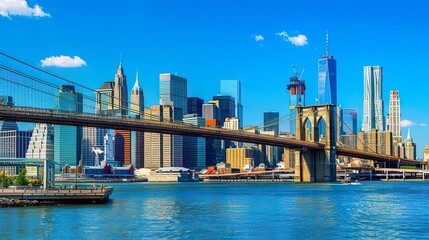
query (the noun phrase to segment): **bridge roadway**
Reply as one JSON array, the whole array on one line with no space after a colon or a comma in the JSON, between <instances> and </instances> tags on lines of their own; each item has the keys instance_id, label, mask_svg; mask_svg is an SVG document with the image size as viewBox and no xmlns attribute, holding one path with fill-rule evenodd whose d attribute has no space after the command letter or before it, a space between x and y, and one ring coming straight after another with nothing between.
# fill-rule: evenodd
<instances>
[{"instance_id":1,"label":"bridge roadway","mask_svg":"<svg viewBox=\"0 0 429 240\"><path fill-rule=\"evenodd\" d=\"M45 123L65 125L94 127L119 130L126 130L158 133L219 139L267 145L298 149L302 151L311 150L320 150L325 148L324 144L287 138L251 133L243 131L231 130L220 128L204 127L168 121L162 121L143 119L137 119L126 117L108 116L84 113L79 113L49 109L4 106L0 105L0 120L22 122ZM337 146L336 149L338 155L374 160L380 162L399 163L402 165L422 165L420 161L373 153Z\"/></svg>"}]
</instances>

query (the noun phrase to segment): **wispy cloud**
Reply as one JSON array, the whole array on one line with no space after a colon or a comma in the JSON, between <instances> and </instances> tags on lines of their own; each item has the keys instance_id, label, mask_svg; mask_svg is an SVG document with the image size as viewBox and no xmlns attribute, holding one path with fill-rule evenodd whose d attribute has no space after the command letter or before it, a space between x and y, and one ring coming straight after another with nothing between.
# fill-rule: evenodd
<instances>
[{"instance_id":1,"label":"wispy cloud","mask_svg":"<svg viewBox=\"0 0 429 240\"><path fill-rule=\"evenodd\" d=\"M305 35L301 34L299 34L296 36L289 36L289 34L285 31L280 32L276 33L277 36L282 37L285 42L289 42L294 45L298 47L300 47L308 44L308 39Z\"/></svg>"},{"instance_id":2,"label":"wispy cloud","mask_svg":"<svg viewBox=\"0 0 429 240\"><path fill-rule=\"evenodd\" d=\"M0 0L0 15L4 17L6 17L10 19L13 15L19 16L36 17L48 17L52 16L50 14L43 11L41 7L37 4L36 4L32 7L28 6L27 1L25 0Z\"/></svg>"},{"instance_id":3,"label":"wispy cloud","mask_svg":"<svg viewBox=\"0 0 429 240\"><path fill-rule=\"evenodd\" d=\"M427 126L427 124L425 123L420 123L420 126L423 127Z\"/></svg>"},{"instance_id":4,"label":"wispy cloud","mask_svg":"<svg viewBox=\"0 0 429 240\"><path fill-rule=\"evenodd\" d=\"M401 127L405 128L406 127L414 126L417 124L409 120L405 119L403 121L402 119L400 123Z\"/></svg>"},{"instance_id":5,"label":"wispy cloud","mask_svg":"<svg viewBox=\"0 0 429 240\"><path fill-rule=\"evenodd\" d=\"M42 64L42 67L47 67L51 66L60 67L77 67L86 66L86 62L81 58L79 56L75 56L72 58L68 56L64 56L62 55L60 56L56 56L48 57L44 59L40 60Z\"/></svg>"},{"instance_id":6,"label":"wispy cloud","mask_svg":"<svg viewBox=\"0 0 429 240\"><path fill-rule=\"evenodd\" d=\"M265 40L263 39L265 38L261 35L255 35L254 38L256 42L261 41Z\"/></svg>"}]
</instances>

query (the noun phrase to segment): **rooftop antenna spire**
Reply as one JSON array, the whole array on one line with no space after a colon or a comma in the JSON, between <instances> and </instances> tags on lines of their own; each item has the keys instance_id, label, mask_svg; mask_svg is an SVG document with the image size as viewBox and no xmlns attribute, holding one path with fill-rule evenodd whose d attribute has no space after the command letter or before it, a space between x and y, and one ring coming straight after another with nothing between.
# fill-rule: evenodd
<instances>
[{"instance_id":1,"label":"rooftop antenna spire","mask_svg":"<svg viewBox=\"0 0 429 240\"><path fill-rule=\"evenodd\" d=\"M328 39L328 31L326 31L326 56L328 57L329 56L329 52Z\"/></svg>"},{"instance_id":2,"label":"rooftop antenna spire","mask_svg":"<svg viewBox=\"0 0 429 240\"><path fill-rule=\"evenodd\" d=\"M120 66L122 63L122 51L120 51Z\"/></svg>"}]
</instances>

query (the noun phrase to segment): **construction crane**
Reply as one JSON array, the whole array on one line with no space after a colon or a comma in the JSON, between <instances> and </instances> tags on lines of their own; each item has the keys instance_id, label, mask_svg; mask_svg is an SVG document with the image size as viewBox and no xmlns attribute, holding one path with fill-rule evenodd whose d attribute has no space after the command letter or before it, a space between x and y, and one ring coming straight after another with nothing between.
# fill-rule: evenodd
<instances>
[{"instance_id":1,"label":"construction crane","mask_svg":"<svg viewBox=\"0 0 429 240\"><path fill-rule=\"evenodd\" d=\"M295 77L297 77L298 77L298 81L299 80L300 80L305 70L305 66L301 72L301 75L300 73L299 78L298 76L299 73L296 69L292 63L291 65L294 72Z\"/></svg>"}]
</instances>

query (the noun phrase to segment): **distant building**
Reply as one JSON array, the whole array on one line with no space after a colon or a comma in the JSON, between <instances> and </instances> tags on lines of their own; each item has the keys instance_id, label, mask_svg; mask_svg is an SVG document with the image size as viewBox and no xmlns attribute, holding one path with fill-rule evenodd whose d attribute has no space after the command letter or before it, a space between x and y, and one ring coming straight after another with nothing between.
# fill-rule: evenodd
<instances>
[{"instance_id":1,"label":"distant building","mask_svg":"<svg viewBox=\"0 0 429 240\"><path fill-rule=\"evenodd\" d=\"M144 132L144 167L147 168L155 168L155 169L163 167L183 167L183 137L178 135L162 134L156 133ZM145 110L144 118L149 120L168 121L172 120L176 115L174 114L175 108L172 106L167 106L160 105L154 106Z\"/></svg>"},{"instance_id":2,"label":"distant building","mask_svg":"<svg viewBox=\"0 0 429 240\"><path fill-rule=\"evenodd\" d=\"M113 108L115 111L115 115L124 116L128 116L128 90L126 76L123 69L121 62L115 75L114 88L114 104Z\"/></svg>"},{"instance_id":3,"label":"distant building","mask_svg":"<svg viewBox=\"0 0 429 240\"><path fill-rule=\"evenodd\" d=\"M405 156L408 160L409 159L415 160L416 158L416 145L413 141L411 137L411 133L409 128L407 138L405 142Z\"/></svg>"},{"instance_id":4,"label":"distant building","mask_svg":"<svg viewBox=\"0 0 429 240\"><path fill-rule=\"evenodd\" d=\"M222 142L220 139L206 138L206 166L214 166L222 161L222 150L221 148ZM206 120L206 126L211 127L216 127L220 126L219 117L219 107L218 109L219 101L209 101L209 104L203 104L203 116Z\"/></svg>"},{"instance_id":5,"label":"distant building","mask_svg":"<svg viewBox=\"0 0 429 240\"><path fill-rule=\"evenodd\" d=\"M362 125L362 131L367 132L371 132L373 128L379 131L384 131L384 109L382 81L383 81L382 66L364 66L364 113Z\"/></svg>"},{"instance_id":6,"label":"distant building","mask_svg":"<svg viewBox=\"0 0 429 240\"><path fill-rule=\"evenodd\" d=\"M222 126L223 126L226 118L230 118L235 116L235 99L231 96L223 96L219 95L221 96L214 96L212 100L217 101L219 110L219 125Z\"/></svg>"},{"instance_id":7,"label":"distant building","mask_svg":"<svg viewBox=\"0 0 429 240\"><path fill-rule=\"evenodd\" d=\"M423 156L423 160L427 165L429 162L429 144L425 146Z\"/></svg>"},{"instance_id":8,"label":"distant building","mask_svg":"<svg viewBox=\"0 0 429 240\"><path fill-rule=\"evenodd\" d=\"M353 108L343 108L345 109L341 109L340 113L341 119L341 130L340 128L341 135L349 135L353 134L356 135L357 133L357 109Z\"/></svg>"},{"instance_id":9,"label":"distant building","mask_svg":"<svg viewBox=\"0 0 429 240\"><path fill-rule=\"evenodd\" d=\"M96 96L96 114L109 115L114 115L113 109L114 103L114 82L104 82L102 86L94 92Z\"/></svg>"},{"instance_id":10,"label":"distant building","mask_svg":"<svg viewBox=\"0 0 429 240\"><path fill-rule=\"evenodd\" d=\"M160 74L160 105L169 106L174 106L174 120L182 120L183 115L186 115L188 110L187 103L187 79L170 73Z\"/></svg>"},{"instance_id":11,"label":"distant building","mask_svg":"<svg viewBox=\"0 0 429 240\"><path fill-rule=\"evenodd\" d=\"M190 114L197 114L198 117L202 117L203 113L203 108L204 100L200 98L196 97L188 97L187 100L188 109L187 113Z\"/></svg>"},{"instance_id":12,"label":"distant building","mask_svg":"<svg viewBox=\"0 0 429 240\"><path fill-rule=\"evenodd\" d=\"M210 103L206 104L203 104L202 107L202 117L206 119L206 121L209 120L215 120L217 126L218 123L219 125L219 110L218 106L214 103Z\"/></svg>"},{"instance_id":13,"label":"distant building","mask_svg":"<svg viewBox=\"0 0 429 240\"><path fill-rule=\"evenodd\" d=\"M282 157L284 150L284 148L275 146L263 145L261 146L262 154L264 159L261 159L265 165L272 167L275 167L278 163L282 161ZM273 131L260 131L260 134L275 136L275 132Z\"/></svg>"},{"instance_id":14,"label":"distant building","mask_svg":"<svg viewBox=\"0 0 429 240\"><path fill-rule=\"evenodd\" d=\"M141 118L144 112L144 96L143 89L139 86L138 71L136 74L136 80L131 92L130 111L130 115L137 118Z\"/></svg>"},{"instance_id":15,"label":"distant building","mask_svg":"<svg viewBox=\"0 0 429 240\"><path fill-rule=\"evenodd\" d=\"M54 161L54 126L51 124L43 124L37 123L32 133L25 157L26 158L45 159L50 161ZM26 167L28 176L37 176L37 167Z\"/></svg>"},{"instance_id":16,"label":"distant building","mask_svg":"<svg viewBox=\"0 0 429 240\"><path fill-rule=\"evenodd\" d=\"M235 100L235 112L234 116L240 120L239 122L240 124L240 129L244 128L243 127L243 107L241 97L241 84L240 80L221 80L221 95L226 96L230 96L234 98Z\"/></svg>"},{"instance_id":17,"label":"distant building","mask_svg":"<svg viewBox=\"0 0 429 240\"><path fill-rule=\"evenodd\" d=\"M294 116L296 106L305 106L305 92L306 88L305 81L300 79L297 75L297 72L296 75L290 78L290 82L287 86L287 90L289 90L289 107L291 115ZM296 134L296 120L297 119L293 118L290 121L290 128L289 132L294 135ZM278 135L278 130L277 133Z\"/></svg>"},{"instance_id":18,"label":"distant building","mask_svg":"<svg viewBox=\"0 0 429 240\"><path fill-rule=\"evenodd\" d=\"M107 134L108 130L106 129L91 127L83 127L82 150L82 161L84 166L99 166L101 161L104 159L104 152L97 151L103 149L104 141L104 136Z\"/></svg>"},{"instance_id":19,"label":"distant building","mask_svg":"<svg viewBox=\"0 0 429 240\"><path fill-rule=\"evenodd\" d=\"M376 129L374 129L370 132L360 132L358 133L358 137L357 148L364 151L377 153L379 154L392 155L392 145L393 141L391 132L380 132Z\"/></svg>"},{"instance_id":20,"label":"distant building","mask_svg":"<svg viewBox=\"0 0 429 240\"><path fill-rule=\"evenodd\" d=\"M329 56L328 33L326 33L326 55L322 57L318 60L318 104L332 104L337 105L337 80L336 61L333 56Z\"/></svg>"},{"instance_id":21,"label":"distant building","mask_svg":"<svg viewBox=\"0 0 429 240\"><path fill-rule=\"evenodd\" d=\"M274 135L277 136L279 133L279 112L264 112L264 131L274 131Z\"/></svg>"},{"instance_id":22,"label":"distant building","mask_svg":"<svg viewBox=\"0 0 429 240\"><path fill-rule=\"evenodd\" d=\"M18 130L18 127L16 122L6 121L0 121L0 131L17 130ZM10 106L14 106L13 97L11 96L0 96L0 105Z\"/></svg>"},{"instance_id":23,"label":"distant building","mask_svg":"<svg viewBox=\"0 0 429 240\"><path fill-rule=\"evenodd\" d=\"M78 126L54 125L54 160L61 168L66 164L74 166L78 164L82 157L81 153L82 149L81 146L82 142L83 132L82 127ZM55 108L59 110L66 111L81 113L83 110L82 102L83 104L83 95L75 90L74 85L62 85L59 91L55 95Z\"/></svg>"},{"instance_id":24,"label":"distant building","mask_svg":"<svg viewBox=\"0 0 429 240\"><path fill-rule=\"evenodd\" d=\"M0 158L25 158L26 152L32 135L32 131L5 130L7 131L0 131ZM19 168L14 166L9 167L0 167L0 171L1 170L5 171L5 175L17 175L19 172Z\"/></svg>"},{"instance_id":25,"label":"distant building","mask_svg":"<svg viewBox=\"0 0 429 240\"><path fill-rule=\"evenodd\" d=\"M228 148L226 152L226 163L231 165L231 168L236 168L242 170L243 170L244 166L246 165L250 165L255 166L255 156L259 156L259 150L255 148Z\"/></svg>"},{"instance_id":26,"label":"distant building","mask_svg":"<svg viewBox=\"0 0 429 240\"><path fill-rule=\"evenodd\" d=\"M200 170L206 167L206 138L197 137L183 136L183 167L195 170ZM183 121L184 123L193 125L198 126L205 126L205 118L200 117L196 114L189 114L184 116Z\"/></svg>"}]
</instances>

